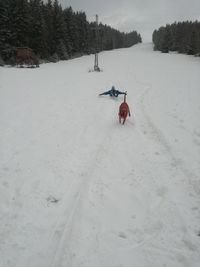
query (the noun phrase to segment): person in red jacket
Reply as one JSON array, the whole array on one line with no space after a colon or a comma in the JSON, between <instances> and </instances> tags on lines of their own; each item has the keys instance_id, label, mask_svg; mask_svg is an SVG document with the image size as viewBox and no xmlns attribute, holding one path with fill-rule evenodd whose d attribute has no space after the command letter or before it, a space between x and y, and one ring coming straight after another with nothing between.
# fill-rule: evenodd
<instances>
[{"instance_id":1,"label":"person in red jacket","mask_svg":"<svg viewBox=\"0 0 200 267\"><path fill-rule=\"evenodd\" d=\"M121 104L119 108L119 114L118 112L119 118L119 123L123 122L122 123L124 124L128 115L129 115L129 117L131 116L129 107L127 103L126 102L126 93L124 96L124 102L122 103Z\"/></svg>"}]
</instances>

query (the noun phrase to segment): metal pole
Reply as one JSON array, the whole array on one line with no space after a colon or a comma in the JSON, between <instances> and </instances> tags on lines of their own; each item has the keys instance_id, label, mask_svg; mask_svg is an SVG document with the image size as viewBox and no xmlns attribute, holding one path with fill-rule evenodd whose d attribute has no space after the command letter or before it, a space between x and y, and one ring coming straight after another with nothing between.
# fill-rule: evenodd
<instances>
[{"instance_id":1,"label":"metal pole","mask_svg":"<svg viewBox=\"0 0 200 267\"><path fill-rule=\"evenodd\" d=\"M98 15L96 15L96 20L95 33L95 37L96 41L95 39L96 45L95 58L94 67L94 71L99 71L100 69L98 65L98 38L99 40L98 36L99 38L98 33Z\"/></svg>"}]
</instances>

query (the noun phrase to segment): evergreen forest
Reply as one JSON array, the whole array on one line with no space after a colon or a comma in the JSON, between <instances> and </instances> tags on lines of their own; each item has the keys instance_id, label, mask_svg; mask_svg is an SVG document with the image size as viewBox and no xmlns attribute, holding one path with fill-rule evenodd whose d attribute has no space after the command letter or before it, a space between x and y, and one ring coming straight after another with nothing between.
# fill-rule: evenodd
<instances>
[{"instance_id":1,"label":"evergreen forest","mask_svg":"<svg viewBox=\"0 0 200 267\"><path fill-rule=\"evenodd\" d=\"M194 22L190 21L187 21L183 22L176 22L170 25L168 24L164 27L160 27L159 29L154 31L152 37L154 45L154 50L158 50L164 53L168 53L170 51L176 51L184 54L200 56L200 22L196 21Z\"/></svg>"},{"instance_id":2,"label":"evergreen forest","mask_svg":"<svg viewBox=\"0 0 200 267\"><path fill-rule=\"evenodd\" d=\"M0 0L0 61L7 64L16 64L16 49L19 47L27 47L31 48L40 60L44 60L55 62L59 60L64 60L86 54L94 53L95 51L110 50L118 48L129 47L142 41L141 36L135 31L124 33L110 27L101 23L97 25L95 22L88 22L85 12L74 12L72 7L64 8L64 10L57 0L49 0L44 3L42 0Z\"/></svg>"}]
</instances>

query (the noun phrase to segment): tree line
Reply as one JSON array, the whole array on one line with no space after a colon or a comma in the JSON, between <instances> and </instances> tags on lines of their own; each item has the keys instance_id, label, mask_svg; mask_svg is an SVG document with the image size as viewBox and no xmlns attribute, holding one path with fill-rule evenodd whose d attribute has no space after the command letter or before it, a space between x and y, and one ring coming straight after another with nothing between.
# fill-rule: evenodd
<instances>
[{"instance_id":1,"label":"tree line","mask_svg":"<svg viewBox=\"0 0 200 267\"><path fill-rule=\"evenodd\" d=\"M153 32L152 38L154 45L154 50L158 50L167 53L170 51L176 51L180 53L192 55L196 55L200 56L200 22L196 21L194 22L190 21L187 21L183 22L176 22L170 25L168 23L165 27L161 27Z\"/></svg>"},{"instance_id":2,"label":"tree line","mask_svg":"<svg viewBox=\"0 0 200 267\"><path fill-rule=\"evenodd\" d=\"M17 47L28 47L32 49L38 57L38 58L50 61L55 61L68 59L80 55L94 53L98 48L98 51L115 49L116 48L128 47L142 41L140 35L135 31L128 33L124 33L112 28L109 26L101 24L98 25L98 31L95 30L96 24L88 22L86 16L85 12L74 12L72 8L70 7L63 9L57 0L49 0L45 3L41 0L0 0L0 57L6 64L15 64L15 55Z\"/></svg>"}]
</instances>

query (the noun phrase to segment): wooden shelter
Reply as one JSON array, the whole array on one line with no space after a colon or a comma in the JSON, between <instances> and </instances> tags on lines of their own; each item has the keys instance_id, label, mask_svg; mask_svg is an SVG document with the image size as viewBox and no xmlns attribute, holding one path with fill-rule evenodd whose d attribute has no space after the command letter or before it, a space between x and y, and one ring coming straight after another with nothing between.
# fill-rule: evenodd
<instances>
[{"instance_id":1,"label":"wooden shelter","mask_svg":"<svg viewBox=\"0 0 200 267\"><path fill-rule=\"evenodd\" d=\"M39 67L39 63L38 59L32 49L28 47L18 47L16 51L16 62L18 66L23 67L25 66L30 67Z\"/></svg>"}]
</instances>

